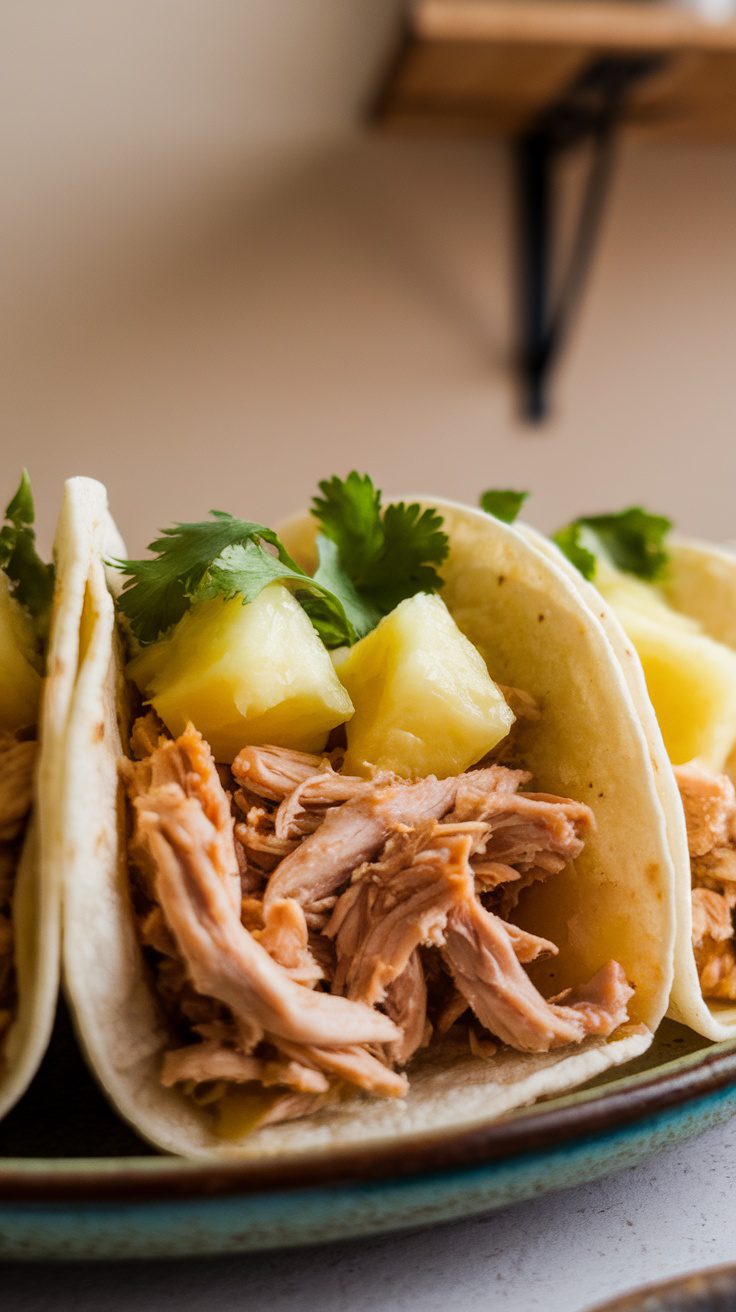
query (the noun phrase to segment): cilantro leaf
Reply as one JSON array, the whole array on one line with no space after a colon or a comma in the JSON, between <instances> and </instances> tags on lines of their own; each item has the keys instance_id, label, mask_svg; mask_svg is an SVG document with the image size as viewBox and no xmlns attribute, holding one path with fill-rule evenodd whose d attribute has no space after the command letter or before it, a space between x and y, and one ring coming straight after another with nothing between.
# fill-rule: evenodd
<instances>
[{"instance_id":1,"label":"cilantro leaf","mask_svg":"<svg viewBox=\"0 0 736 1312\"><path fill-rule=\"evenodd\" d=\"M480 507L486 513L495 517L505 523L511 524L516 520L524 503L529 496L529 492L506 489L489 489L481 494L480 501Z\"/></svg>"},{"instance_id":2,"label":"cilantro leaf","mask_svg":"<svg viewBox=\"0 0 736 1312\"><path fill-rule=\"evenodd\" d=\"M21 475L21 480L17 490L6 509L5 518L9 520L18 528L22 526L33 526L35 519L35 506L28 471L24 468Z\"/></svg>"},{"instance_id":3,"label":"cilantro leaf","mask_svg":"<svg viewBox=\"0 0 736 1312\"><path fill-rule=\"evenodd\" d=\"M329 590L331 594L339 600L345 615L357 638L364 636L374 628L381 617L381 613L366 599L361 596L350 577L342 565L336 543L319 533L316 540L319 563L314 575L314 582L319 583ZM314 618L315 608L318 615L321 604L318 599L308 605L303 601L309 613ZM327 642L327 646L343 644Z\"/></svg>"},{"instance_id":4,"label":"cilantro leaf","mask_svg":"<svg viewBox=\"0 0 736 1312\"><path fill-rule=\"evenodd\" d=\"M192 596L193 601L206 600L221 597L227 601L239 595L244 604L255 600L264 588L274 582L297 585L295 592L327 646L350 644L356 640L356 631L341 601L325 583L284 562L251 539L245 545L237 544L227 547L211 564Z\"/></svg>"},{"instance_id":5,"label":"cilantro leaf","mask_svg":"<svg viewBox=\"0 0 736 1312\"><path fill-rule=\"evenodd\" d=\"M653 580L660 577L668 561L666 538L672 527L671 521L665 517L652 514L640 507L635 506L617 513L580 517L553 535L554 541L587 578L594 579L597 557L602 556L618 568L646 580Z\"/></svg>"},{"instance_id":6,"label":"cilantro leaf","mask_svg":"<svg viewBox=\"0 0 736 1312\"><path fill-rule=\"evenodd\" d=\"M336 544L343 567L354 582L359 585L366 566L375 563L381 555L384 539L381 517L381 493L374 486L370 477L353 471L342 481L337 475L318 484L322 497L313 498L312 513L319 523L324 536Z\"/></svg>"},{"instance_id":7,"label":"cilantro leaf","mask_svg":"<svg viewBox=\"0 0 736 1312\"><path fill-rule=\"evenodd\" d=\"M552 539L572 564L576 567L586 580L593 580L596 570L596 555L582 544L583 528L581 524L574 522L557 531L552 535Z\"/></svg>"},{"instance_id":8,"label":"cilantro leaf","mask_svg":"<svg viewBox=\"0 0 736 1312\"><path fill-rule=\"evenodd\" d=\"M50 611L54 584L54 567L42 561L36 550L34 525L35 509L29 476L24 468L18 489L8 505L5 514L6 522L0 530L0 565L11 581L13 596L31 612L41 632L45 631Z\"/></svg>"},{"instance_id":9,"label":"cilantro leaf","mask_svg":"<svg viewBox=\"0 0 736 1312\"><path fill-rule=\"evenodd\" d=\"M294 569L298 568L272 530L262 525L241 520L221 511L211 511L212 520L177 524L151 543L148 549L156 554L153 559L131 560L111 560L111 564L128 575L119 599L120 608L128 619L134 633L142 643L151 642L174 625L186 611L195 592L211 565L227 547L247 544L253 540L267 542L276 548L278 560Z\"/></svg>"},{"instance_id":10,"label":"cilantro leaf","mask_svg":"<svg viewBox=\"0 0 736 1312\"><path fill-rule=\"evenodd\" d=\"M335 477L318 484L322 496L314 499L311 512L320 525L323 536L338 548L332 559L332 570L337 562L363 603L379 618L394 608L400 601L421 591L438 591L442 582L436 568L448 555L449 541L442 528L442 518L432 509L423 509L417 504L394 503L382 510L380 491L375 488L369 476L352 471L345 480Z\"/></svg>"}]
</instances>

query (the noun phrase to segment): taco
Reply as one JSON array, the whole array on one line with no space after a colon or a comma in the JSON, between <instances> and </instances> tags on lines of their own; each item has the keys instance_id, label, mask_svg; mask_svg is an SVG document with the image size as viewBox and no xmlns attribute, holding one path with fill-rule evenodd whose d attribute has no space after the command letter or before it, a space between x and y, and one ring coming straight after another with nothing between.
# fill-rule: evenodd
<instances>
[{"instance_id":1,"label":"taco","mask_svg":"<svg viewBox=\"0 0 736 1312\"><path fill-rule=\"evenodd\" d=\"M46 1050L55 1012L59 980L60 930L60 888L57 875L60 836L58 804L61 756L71 687L78 663L75 640L82 605L67 571L69 560L69 515L62 514L54 553L56 568L41 561L35 545L33 496L26 472L7 509L4 524L0 530L0 1117L10 1110L27 1088Z\"/></svg>"},{"instance_id":2,"label":"taco","mask_svg":"<svg viewBox=\"0 0 736 1312\"><path fill-rule=\"evenodd\" d=\"M736 790L736 556L726 548L673 535L670 520L634 507L619 513L583 517L555 533L553 547L532 530L523 529L538 548L551 551L581 591L607 633L622 668L646 735L666 820L676 875L677 933L671 1015L712 1040L732 1038L736 1032Z\"/></svg>"},{"instance_id":3,"label":"taco","mask_svg":"<svg viewBox=\"0 0 736 1312\"><path fill-rule=\"evenodd\" d=\"M146 1139L167 1150L203 1157L318 1151L481 1122L575 1085L644 1051L664 1011L671 982L674 924L670 856L644 735L605 634L564 574L514 531L474 511L440 501L383 504L368 477L323 482L311 513L275 531L223 514L166 530L145 560L123 561L100 484L82 483L98 546L88 559L91 625L76 685L68 743L78 769L66 797L64 976L80 1039L99 1082L119 1111Z\"/></svg>"}]
</instances>

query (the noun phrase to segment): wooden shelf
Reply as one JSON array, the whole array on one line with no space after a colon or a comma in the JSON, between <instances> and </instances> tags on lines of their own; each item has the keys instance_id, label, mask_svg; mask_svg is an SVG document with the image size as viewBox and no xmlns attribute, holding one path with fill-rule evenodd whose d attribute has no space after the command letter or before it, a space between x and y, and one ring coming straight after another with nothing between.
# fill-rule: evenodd
<instances>
[{"instance_id":1,"label":"wooden shelf","mask_svg":"<svg viewBox=\"0 0 736 1312\"><path fill-rule=\"evenodd\" d=\"M420 0L413 7L413 23L418 34L428 40L492 40L518 44L532 41L552 45L581 43L602 49L703 51L728 49L736 51L736 19L723 23L706 22L691 10L656 0L545 0Z\"/></svg>"},{"instance_id":2,"label":"wooden shelf","mask_svg":"<svg viewBox=\"0 0 736 1312\"><path fill-rule=\"evenodd\" d=\"M643 133L695 139L736 140L736 21L710 24L688 10L654 0L449 0L416 0L408 15L401 48L381 91L375 117L389 130L515 136L525 131L554 103L594 60L606 56L661 55L661 67L630 92L625 109L625 122Z\"/></svg>"},{"instance_id":3,"label":"wooden shelf","mask_svg":"<svg viewBox=\"0 0 736 1312\"><path fill-rule=\"evenodd\" d=\"M603 215L618 135L623 130L664 137L736 141L736 21L709 24L690 10L657 0L426 0L415 0L407 17L402 42L382 89L374 117L384 129L506 137L512 142L517 199L519 336L517 355L524 415L536 423L548 414L550 380L578 305ZM574 239L564 270L556 271L560 253L556 241L560 159L583 146L590 147L590 165L581 196Z\"/></svg>"}]
</instances>

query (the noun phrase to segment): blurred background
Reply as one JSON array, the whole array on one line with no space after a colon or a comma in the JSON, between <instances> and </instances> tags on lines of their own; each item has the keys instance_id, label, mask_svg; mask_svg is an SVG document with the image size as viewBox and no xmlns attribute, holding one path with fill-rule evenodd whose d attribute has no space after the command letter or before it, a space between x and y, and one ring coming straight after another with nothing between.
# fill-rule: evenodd
<instances>
[{"instance_id":1,"label":"blurred background","mask_svg":"<svg viewBox=\"0 0 736 1312\"><path fill-rule=\"evenodd\" d=\"M269 522L306 502L319 478L358 465L394 493L427 491L473 501L488 485L533 488L532 518L549 528L577 513L638 501L671 514L684 529L735 537L736 150L727 133L625 132L584 297L554 380L547 422L532 427L522 418L513 366L515 226L508 135L435 128L390 131L368 111L391 82L401 31L405 47L414 12L391 0L15 0L0 14L0 187L2 484L6 500L24 463L31 471L47 544L65 475L81 472L103 478L130 549L139 550L160 525L217 507Z\"/></svg>"}]
</instances>

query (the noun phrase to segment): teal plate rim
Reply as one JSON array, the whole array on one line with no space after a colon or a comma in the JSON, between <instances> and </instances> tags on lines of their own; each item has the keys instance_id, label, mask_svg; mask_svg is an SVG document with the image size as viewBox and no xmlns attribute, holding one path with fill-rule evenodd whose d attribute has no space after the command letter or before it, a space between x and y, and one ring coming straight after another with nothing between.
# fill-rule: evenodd
<instances>
[{"instance_id":1,"label":"teal plate rim","mask_svg":"<svg viewBox=\"0 0 736 1312\"><path fill-rule=\"evenodd\" d=\"M264 1195L277 1192L397 1180L513 1162L569 1144L592 1139L695 1104L736 1086L736 1041L707 1046L647 1071L617 1078L611 1085L576 1092L547 1105L542 1103L491 1123L419 1135L401 1142L388 1141L371 1146L263 1161L234 1160L214 1162L166 1156L93 1158L7 1158L0 1161L0 1203L65 1204L160 1202Z\"/></svg>"}]
</instances>

